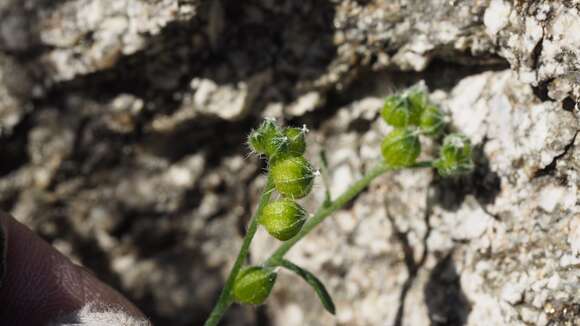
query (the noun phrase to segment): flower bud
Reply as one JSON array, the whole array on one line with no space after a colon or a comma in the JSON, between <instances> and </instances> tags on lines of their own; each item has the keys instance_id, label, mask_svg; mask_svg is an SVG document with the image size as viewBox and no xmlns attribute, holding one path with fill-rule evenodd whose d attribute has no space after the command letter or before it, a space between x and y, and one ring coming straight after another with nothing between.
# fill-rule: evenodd
<instances>
[{"instance_id":1,"label":"flower bud","mask_svg":"<svg viewBox=\"0 0 580 326\"><path fill-rule=\"evenodd\" d=\"M284 134L286 137L286 142L284 150L286 153L292 156L299 156L304 154L306 148L305 135L305 131L299 128L289 127L284 130Z\"/></svg>"},{"instance_id":2,"label":"flower bud","mask_svg":"<svg viewBox=\"0 0 580 326\"><path fill-rule=\"evenodd\" d=\"M235 280L232 291L232 296L237 303L258 305L263 303L269 295L276 281L277 275L273 270L256 266L250 266L252 267L247 267L241 270Z\"/></svg>"},{"instance_id":3,"label":"flower bud","mask_svg":"<svg viewBox=\"0 0 580 326\"><path fill-rule=\"evenodd\" d=\"M381 114L384 120L390 125L397 128L403 128L412 125L418 125L423 108L420 102L419 96L414 94L413 103L408 95L399 96L390 96L386 98Z\"/></svg>"},{"instance_id":4,"label":"flower bud","mask_svg":"<svg viewBox=\"0 0 580 326\"><path fill-rule=\"evenodd\" d=\"M422 114L420 120L420 128L423 133L429 136L435 136L439 134L442 130L444 126L444 120L443 116L441 112L437 107L433 105L428 105L425 109Z\"/></svg>"},{"instance_id":5,"label":"flower bud","mask_svg":"<svg viewBox=\"0 0 580 326\"><path fill-rule=\"evenodd\" d=\"M440 175L445 176L455 175L467 173L473 169L472 154L472 149L471 144L468 138L461 134L450 134L445 137L443 144L440 150L440 157L434 164Z\"/></svg>"},{"instance_id":6,"label":"flower bud","mask_svg":"<svg viewBox=\"0 0 580 326\"><path fill-rule=\"evenodd\" d=\"M260 217L259 222L263 225L270 235L282 241L285 241L295 236L301 229L307 218L307 212L302 207L292 200L284 199L283 200L275 201L268 203L264 208Z\"/></svg>"},{"instance_id":7,"label":"flower bud","mask_svg":"<svg viewBox=\"0 0 580 326\"><path fill-rule=\"evenodd\" d=\"M421 151L421 146L418 135L411 129L406 128L404 129L396 129L387 135L383 141L381 148L384 159L388 166L395 168L403 167L411 165L415 162Z\"/></svg>"},{"instance_id":8,"label":"flower bud","mask_svg":"<svg viewBox=\"0 0 580 326\"><path fill-rule=\"evenodd\" d=\"M274 186L278 192L285 196L292 198L301 198L307 195L311 191L313 183L314 177L313 169L309 162L301 156L285 156L274 160L271 162L270 171Z\"/></svg>"},{"instance_id":9,"label":"flower bud","mask_svg":"<svg viewBox=\"0 0 580 326\"><path fill-rule=\"evenodd\" d=\"M270 157L277 153L280 146L280 141L283 136L281 132L278 127L273 120L267 120L262 123L258 129L252 131L249 137L248 142L252 150L258 153L266 155Z\"/></svg>"}]
</instances>

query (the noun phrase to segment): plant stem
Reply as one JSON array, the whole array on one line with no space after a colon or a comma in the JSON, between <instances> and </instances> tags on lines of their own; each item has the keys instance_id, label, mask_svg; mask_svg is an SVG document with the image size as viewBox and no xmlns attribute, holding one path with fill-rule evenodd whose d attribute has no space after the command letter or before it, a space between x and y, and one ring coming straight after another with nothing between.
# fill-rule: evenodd
<instances>
[{"instance_id":1,"label":"plant stem","mask_svg":"<svg viewBox=\"0 0 580 326\"><path fill-rule=\"evenodd\" d=\"M317 210L313 217L307 221L300 232L293 238L281 244L265 263L267 265L277 265L288 251L299 241L309 233L326 218L334 212L344 206L361 192L377 177L391 169L385 163L380 163L364 175L363 178L353 184L343 193L327 206L323 206Z\"/></svg>"},{"instance_id":2,"label":"plant stem","mask_svg":"<svg viewBox=\"0 0 580 326\"><path fill-rule=\"evenodd\" d=\"M383 162L381 162L365 174L362 179L359 180L353 184L335 200L331 202L328 206L323 206L318 209L312 218L307 221L300 232L293 238L281 244L278 248L270 257L266 262L265 265L269 266L278 265L288 251L299 241L309 233L329 216L336 211L345 205L360 193L377 177L392 169ZM432 167L432 161L424 161L422 162L418 162L413 165L405 168L410 169L428 168Z\"/></svg>"},{"instance_id":3,"label":"plant stem","mask_svg":"<svg viewBox=\"0 0 580 326\"><path fill-rule=\"evenodd\" d=\"M273 189L272 177L268 174L268 181L260 197L260 200L256 211L249 223L248 229L237 257L215 306L204 325L205 326L216 326L219 322L233 301L231 297L231 291L235 280L248 255L251 242L258 228L258 219L265 205L269 202Z\"/></svg>"},{"instance_id":4,"label":"plant stem","mask_svg":"<svg viewBox=\"0 0 580 326\"><path fill-rule=\"evenodd\" d=\"M388 171L393 169L389 167L383 162L381 162L365 174L363 178L354 183L342 194L333 201L321 206L316 212L312 218L307 221L300 232L291 239L281 244L263 265L273 267L281 264L286 253L297 243L334 212L340 209L365 189L374 179ZM236 277L241 267L247 256L251 242L258 228L258 219L264 206L269 202L273 187L271 176L268 176L268 182L261 196L257 210L250 222L247 233L242 244L240 251L216 305L210 315L204 326L216 326L219 322L233 301L231 297L231 290ZM407 169L428 168L433 166L431 161L418 162L411 166L404 168Z\"/></svg>"}]
</instances>

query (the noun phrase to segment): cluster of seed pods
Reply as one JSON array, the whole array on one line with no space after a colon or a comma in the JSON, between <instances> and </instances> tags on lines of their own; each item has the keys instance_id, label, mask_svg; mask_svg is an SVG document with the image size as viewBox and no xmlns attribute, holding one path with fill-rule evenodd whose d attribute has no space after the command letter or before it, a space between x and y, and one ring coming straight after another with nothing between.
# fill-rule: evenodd
<instances>
[{"instance_id":1,"label":"cluster of seed pods","mask_svg":"<svg viewBox=\"0 0 580 326\"><path fill-rule=\"evenodd\" d=\"M267 119L249 135L248 143L252 151L267 158L268 162L269 176L274 188L280 195L279 199L268 202L263 208L258 218L258 222L272 236L281 241L287 241L299 234L309 214L296 200L307 196L311 191L316 173L310 163L304 156L306 148L305 135L308 129L291 127L282 128L273 121ZM381 147L384 164L393 169L412 167L416 162L422 151L420 136L426 136L442 142L439 152L439 157L428 165L436 169L440 175L447 177L467 173L473 169L471 144L466 136L456 133L445 134L446 128L444 116L438 107L430 102L423 91L412 89L403 93L387 97L381 111L381 116L393 129L383 140ZM236 302L255 305L263 303L269 295L278 276L273 268L260 266L249 266L242 269L235 279L232 291L232 297Z\"/></svg>"},{"instance_id":2,"label":"cluster of seed pods","mask_svg":"<svg viewBox=\"0 0 580 326\"><path fill-rule=\"evenodd\" d=\"M257 129L252 131L247 142L253 151L267 158L269 173L275 190L281 195L280 199L271 201L265 205L258 219L259 224L263 226L270 235L281 241L287 241L296 235L302 228L308 216L307 212L296 200L307 196L311 191L316 173L309 161L304 158L306 147L305 135L307 131L306 127L300 128L291 127L283 128L279 127L273 120L267 119ZM238 275L234 284L232 296L237 302L248 304L260 304L268 297L276 279L276 272L271 268L256 266L251 266L243 269Z\"/></svg>"},{"instance_id":3,"label":"cluster of seed pods","mask_svg":"<svg viewBox=\"0 0 580 326\"><path fill-rule=\"evenodd\" d=\"M386 123L395 128L384 138L381 149L385 163L393 168L402 168L414 165L421 152L421 144L420 139L421 135L437 139L441 137L445 130L445 119L440 109L429 101L425 93L416 89L412 89L404 93L387 97L381 111L381 115ZM470 171L473 167L471 144L466 136L456 133L452 133L445 136L439 153L439 158L433 162L433 167L435 167L440 175L445 176L459 175Z\"/></svg>"}]
</instances>

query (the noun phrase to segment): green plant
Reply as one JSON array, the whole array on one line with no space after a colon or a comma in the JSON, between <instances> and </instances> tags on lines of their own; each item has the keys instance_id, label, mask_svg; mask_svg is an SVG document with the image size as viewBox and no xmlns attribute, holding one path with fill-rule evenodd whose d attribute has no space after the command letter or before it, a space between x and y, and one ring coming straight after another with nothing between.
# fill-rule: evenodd
<instances>
[{"instance_id":1,"label":"green plant","mask_svg":"<svg viewBox=\"0 0 580 326\"><path fill-rule=\"evenodd\" d=\"M310 272L284 258L289 250L334 212L342 208L365 189L373 180L387 172L404 169L434 168L443 176L451 176L468 172L473 166L471 159L471 147L466 137L456 134L445 136L440 152L440 157L433 161L416 162L421 153L420 136L433 137L436 141L444 129L444 118L438 107L429 102L427 95L419 90L413 89L402 94L388 97L381 112L383 119L395 129L385 137L381 147L382 159L359 180L353 183L344 193L333 199L327 182L325 153L321 152L323 182L326 186L325 200L309 219L307 212L295 201L311 193L314 178L319 174L304 157L306 146L305 135L307 128L281 128L272 120L265 120L259 128L251 132L248 142L251 149L268 160L268 178L255 213L251 219L240 250L216 304L205 325L216 326L233 301L244 304L260 304L266 300L276 281L275 268L283 268L295 273L312 286L327 311L335 314L335 306L331 297L321 281ZM261 266L243 267L253 238L260 224L270 233L282 243ZM269 201L274 190L284 198L274 201Z\"/></svg>"},{"instance_id":2,"label":"green plant","mask_svg":"<svg viewBox=\"0 0 580 326\"><path fill-rule=\"evenodd\" d=\"M443 130L444 124L444 119L442 114L440 110L436 106L432 105L427 105L420 118L419 125L421 131L425 134L429 136L436 136L440 134Z\"/></svg>"},{"instance_id":3,"label":"green plant","mask_svg":"<svg viewBox=\"0 0 580 326\"><path fill-rule=\"evenodd\" d=\"M270 171L275 189L283 195L293 198L303 198L311 191L314 179L315 172L309 162L304 157L298 156L287 156L283 155L271 161L270 167Z\"/></svg>"},{"instance_id":4,"label":"green plant","mask_svg":"<svg viewBox=\"0 0 580 326\"><path fill-rule=\"evenodd\" d=\"M449 176L463 174L470 172L473 168L472 155L472 149L470 141L463 135L454 133L446 136L443 142L443 144L440 150L440 158L434 162L434 166L441 176Z\"/></svg>"},{"instance_id":5,"label":"green plant","mask_svg":"<svg viewBox=\"0 0 580 326\"><path fill-rule=\"evenodd\" d=\"M250 266L252 267L247 267L241 270L236 278L232 292L233 299L237 302L243 304L250 304L257 305L263 303L269 295L275 283L277 275L272 268L265 268L257 266Z\"/></svg>"},{"instance_id":6,"label":"green plant","mask_svg":"<svg viewBox=\"0 0 580 326\"><path fill-rule=\"evenodd\" d=\"M282 136L279 131L274 121L267 119L262 122L259 128L255 130L249 135L248 139L248 143L250 147L255 153L262 154L269 156L276 152L279 145L279 140Z\"/></svg>"},{"instance_id":7,"label":"green plant","mask_svg":"<svg viewBox=\"0 0 580 326\"><path fill-rule=\"evenodd\" d=\"M259 216L259 223L264 226L268 233L279 240L285 241L291 238L299 232L307 218L307 212L298 204L294 201L289 199L284 199L282 200L274 201L267 204L264 209L261 216Z\"/></svg>"},{"instance_id":8,"label":"green plant","mask_svg":"<svg viewBox=\"0 0 580 326\"><path fill-rule=\"evenodd\" d=\"M303 155L305 151L306 147L305 134L305 130L303 127L302 129L290 127L284 130L284 134L288 139L287 147L286 149L289 154L295 156Z\"/></svg>"},{"instance_id":9,"label":"green plant","mask_svg":"<svg viewBox=\"0 0 580 326\"><path fill-rule=\"evenodd\" d=\"M417 106L412 104L408 96L398 96L394 95L388 97L385 101L381 114L384 120L389 124L395 127L405 127L411 124L418 123L421 113L417 108Z\"/></svg>"},{"instance_id":10,"label":"green plant","mask_svg":"<svg viewBox=\"0 0 580 326\"><path fill-rule=\"evenodd\" d=\"M420 154L421 150L421 146L418 132L409 128L402 129L395 129L385 137L381 145L381 149L385 163L394 168L400 168L413 165Z\"/></svg>"}]
</instances>

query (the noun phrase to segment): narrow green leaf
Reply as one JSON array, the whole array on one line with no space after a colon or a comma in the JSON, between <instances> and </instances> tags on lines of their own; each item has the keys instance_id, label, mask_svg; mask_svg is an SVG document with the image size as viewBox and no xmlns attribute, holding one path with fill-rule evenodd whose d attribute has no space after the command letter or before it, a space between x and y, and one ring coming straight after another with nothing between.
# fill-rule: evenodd
<instances>
[{"instance_id":1,"label":"narrow green leaf","mask_svg":"<svg viewBox=\"0 0 580 326\"><path fill-rule=\"evenodd\" d=\"M322 303L325 309L329 312L334 315L335 313L335 306L333 301L330 295L321 281L315 276L312 273L289 261L284 259L279 261L279 265L295 273L307 282L314 289Z\"/></svg>"}]
</instances>

